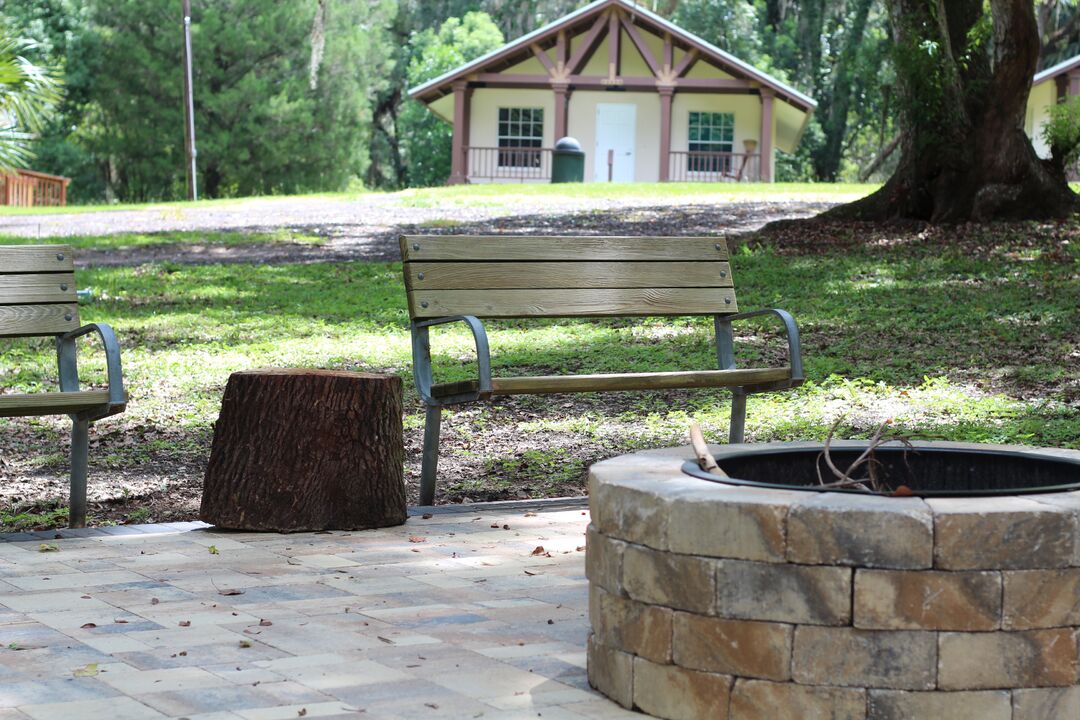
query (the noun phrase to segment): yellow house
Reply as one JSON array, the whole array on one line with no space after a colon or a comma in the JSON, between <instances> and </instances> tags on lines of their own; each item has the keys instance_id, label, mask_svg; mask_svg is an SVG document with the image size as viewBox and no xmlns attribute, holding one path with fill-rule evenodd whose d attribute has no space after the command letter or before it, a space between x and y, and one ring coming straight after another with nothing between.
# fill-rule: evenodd
<instances>
[{"instance_id":1,"label":"yellow house","mask_svg":"<svg viewBox=\"0 0 1080 720\"><path fill-rule=\"evenodd\" d=\"M451 182L545 182L551 178L551 153L556 141L567 136L577 139L585 153L585 181L773 181L776 150L794 152L816 105L815 100L628 0L599 0L452 71L412 89L408 93L454 127Z\"/></svg>"},{"instance_id":2,"label":"yellow house","mask_svg":"<svg viewBox=\"0 0 1080 720\"><path fill-rule=\"evenodd\" d=\"M1076 55L1034 75L1031 91L1029 95L1025 120L1025 130L1031 139L1037 154L1043 158L1050 158L1050 149L1043 137L1043 127L1049 118L1050 108L1064 98L1080 95L1080 55Z\"/></svg>"}]
</instances>

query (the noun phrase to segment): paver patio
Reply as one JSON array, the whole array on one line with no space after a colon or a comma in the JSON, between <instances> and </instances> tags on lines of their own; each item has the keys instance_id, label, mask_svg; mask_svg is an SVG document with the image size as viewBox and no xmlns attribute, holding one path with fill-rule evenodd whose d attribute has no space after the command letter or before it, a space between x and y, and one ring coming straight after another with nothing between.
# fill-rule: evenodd
<instances>
[{"instance_id":1,"label":"paver patio","mask_svg":"<svg viewBox=\"0 0 1080 720\"><path fill-rule=\"evenodd\" d=\"M437 508L429 519L414 514L405 526L378 530L282 535L215 531L200 523L113 527L0 536L0 720L138 720L169 717L196 720L271 720L291 718L544 718L548 720L638 718L589 689L585 673L585 644L588 628L584 549L588 512L584 502L563 502L468 505Z\"/></svg>"}]
</instances>

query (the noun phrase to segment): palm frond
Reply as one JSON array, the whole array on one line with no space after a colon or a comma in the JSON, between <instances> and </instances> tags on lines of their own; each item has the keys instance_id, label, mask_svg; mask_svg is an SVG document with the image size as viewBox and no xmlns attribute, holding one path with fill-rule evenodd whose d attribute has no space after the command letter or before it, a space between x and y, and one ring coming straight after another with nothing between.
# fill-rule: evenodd
<instances>
[{"instance_id":1,"label":"palm frond","mask_svg":"<svg viewBox=\"0 0 1080 720\"><path fill-rule=\"evenodd\" d=\"M0 26L0 173L29 163L33 156L31 144L36 134L42 130L51 112L62 98L62 80L55 70L32 62L23 54L36 49L36 44L31 41L14 37L4 28Z\"/></svg>"}]
</instances>

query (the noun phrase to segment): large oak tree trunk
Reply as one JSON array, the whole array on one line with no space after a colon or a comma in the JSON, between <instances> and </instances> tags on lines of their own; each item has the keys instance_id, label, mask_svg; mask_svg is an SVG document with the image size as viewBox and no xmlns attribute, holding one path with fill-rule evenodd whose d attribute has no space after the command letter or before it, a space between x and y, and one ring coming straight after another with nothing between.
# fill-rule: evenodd
<instances>
[{"instance_id":1,"label":"large oak tree trunk","mask_svg":"<svg viewBox=\"0 0 1080 720\"><path fill-rule=\"evenodd\" d=\"M1040 48L1032 0L991 0L988 18L982 0L888 0L895 41L898 83L903 103L901 111L902 155L896 172L879 191L855 203L833 209L826 216L867 220L909 218L941 222L982 221L992 219L1036 219L1066 217L1075 209L1076 200L1061 169L1037 157L1024 129L1027 100Z\"/></svg>"},{"instance_id":2,"label":"large oak tree trunk","mask_svg":"<svg viewBox=\"0 0 1080 720\"><path fill-rule=\"evenodd\" d=\"M200 518L222 528L290 532L310 530L371 528L402 524L406 520L402 427L402 383L398 377L358 373L315 370L264 370L234 373L227 382L205 478Z\"/></svg>"}]
</instances>

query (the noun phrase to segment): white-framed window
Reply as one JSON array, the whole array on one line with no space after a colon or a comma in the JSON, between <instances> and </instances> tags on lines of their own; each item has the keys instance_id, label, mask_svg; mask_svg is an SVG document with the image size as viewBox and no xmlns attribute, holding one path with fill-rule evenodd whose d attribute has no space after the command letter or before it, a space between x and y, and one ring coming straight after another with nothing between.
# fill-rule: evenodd
<instances>
[{"instance_id":1,"label":"white-framed window","mask_svg":"<svg viewBox=\"0 0 1080 720\"><path fill-rule=\"evenodd\" d=\"M734 114L715 112L689 112L689 146L688 170L692 172L718 172L731 173L734 136Z\"/></svg>"},{"instance_id":2,"label":"white-framed window","mask_svg":"<svg viewBox=\"0 0 1080 720\"><path fill-rule=\"evenodd\" d=\"M498 167L536 168L541 166L541 150L543 139L543 108L498 108Z\"/></svg>"}]
</instances>

